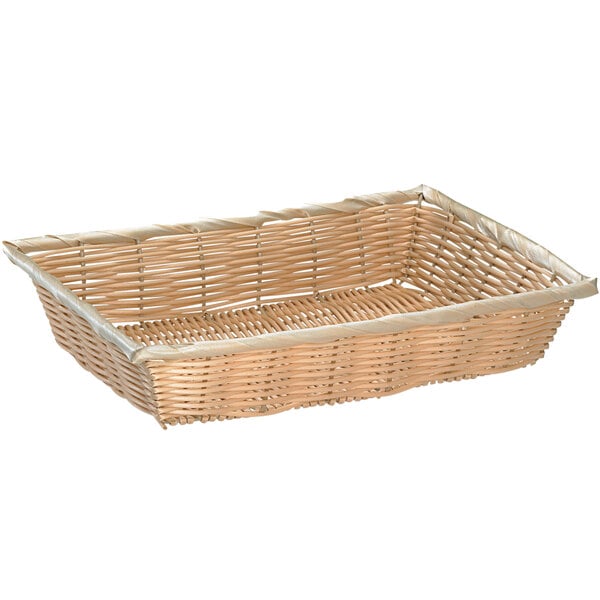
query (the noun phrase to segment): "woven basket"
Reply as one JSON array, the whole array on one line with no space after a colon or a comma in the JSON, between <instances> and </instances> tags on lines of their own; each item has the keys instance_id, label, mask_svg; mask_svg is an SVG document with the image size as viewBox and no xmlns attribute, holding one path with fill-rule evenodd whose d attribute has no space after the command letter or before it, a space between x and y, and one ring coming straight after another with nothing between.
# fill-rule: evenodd
<instances>
[{"instance_id":1,"label":"woven basket","mask_svg":"<svg viewBox=\"0 0 600 600\"><path fill-rule=\"evenodd\" d=\"M163 425L272 414L293 408L387 395L419 385L501 372L531 364L541 358L574 300L597 293L596 281L583 276L541 246L426 186L408 191L362 196L340 202L259 214L253 217L115 231L33 238L4 243L9 258L27 272L34 281L56 339L84 367Z\"/></svg>"}]
</instances>

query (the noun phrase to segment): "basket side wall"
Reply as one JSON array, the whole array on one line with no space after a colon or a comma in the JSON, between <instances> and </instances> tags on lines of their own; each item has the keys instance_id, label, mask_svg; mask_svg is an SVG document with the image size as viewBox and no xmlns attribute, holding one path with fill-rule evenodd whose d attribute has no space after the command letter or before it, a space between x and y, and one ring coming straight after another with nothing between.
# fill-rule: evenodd
<instances>
[{"instance_id":1,"label":"basket side wall","mask_svg":"<svg viewBox=\"0 0 600 600\"><path fill-rule=\"evenodd\" d=\"M369 207L354 213L342 212L264 224L259 227L243 227L161 237L136 243L84 244L31 254L31 258L42 268L56 277L81 299L93 305L106 319L117 323L157 319L186 314L246 306L256 306L290 296L314 295L320 292L372 285L400 277L408 253L414 210L411 202Z\"/></svg>"},{"instance_id":2,"label":"basket side wall","mask_svg":"<svg viewBox=\"0 0 600 600\"><path fill-rule=\"evenodd\" d=\"M61 304L44 288L36 285L37 290L57 343L74 357L78 363L112 388L116 393L130 401L135 407L158 418L158 413L149 374L143 366L132 364L121 350L95 333L87 321L78 316Z\"/></svg>"},{"instance_id":3,"label":"basket side wall","mask_svg":"<svg viewBox=\"0 0 600 600\"><path fill-rule=\"evenodd\" d=\"M391 394L424 384L468 378L510 370L532 364L542 357L573 301L564 301L550 304L528 312L509 310L493 315L475 317L465 322L438 326L428 326L393 334L354 337L327 344L308 344L284 349L252 352L202 359L162 362L153 360L147 364L153 380L160 421L170 425L212 420L265 415L295 408L355 400Z\"/></svg>"}]
</instances>

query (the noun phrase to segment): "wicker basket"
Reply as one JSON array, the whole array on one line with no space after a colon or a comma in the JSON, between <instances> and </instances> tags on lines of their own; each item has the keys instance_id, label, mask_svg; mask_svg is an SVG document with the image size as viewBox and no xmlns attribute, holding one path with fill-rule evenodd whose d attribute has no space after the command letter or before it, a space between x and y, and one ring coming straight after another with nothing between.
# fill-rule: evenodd
<instances>
[{"instance_id":1,"label":"wicker basket","mask_svg":"<svg viewBox=\"0 0 600 600\"><path fill-rule=\"evenodd\" d=\"M293 408L387 395L419 385L501 372L531 364L540 359L574 300L597 293L595 280L584 277L540 245L425 186L414 190L357 197L338 203L261 213L255 217L82 234L44 237L5 242L5 253L33 278L58 343L82 365L162 425L272 414Z\"/></svg>"}]
</instances>

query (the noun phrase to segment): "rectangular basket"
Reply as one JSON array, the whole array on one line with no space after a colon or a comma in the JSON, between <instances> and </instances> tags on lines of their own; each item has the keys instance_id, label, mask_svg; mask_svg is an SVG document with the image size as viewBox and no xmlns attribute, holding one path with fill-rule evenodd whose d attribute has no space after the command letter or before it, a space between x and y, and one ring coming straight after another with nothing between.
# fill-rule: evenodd
<instances>
[{"instance_id":1,"label":"rectangular basket","mask_svg":"<svg viewBox=\"0 0 600 600\"><path fill-rule=\"evenodd\" d=\"M258 214L251 217L136 229L32 238L3 243L8 257L27 272L35 283L57 342L83 366L162 425L272 414L297 407L354 400L396 393L414 386L501 372L531 364L540 359L574 300L597 293L596 281L583 276L541 246L431 188L421 186L412 190L357 197L339 202Z\"/></svg>"}]
</instances>

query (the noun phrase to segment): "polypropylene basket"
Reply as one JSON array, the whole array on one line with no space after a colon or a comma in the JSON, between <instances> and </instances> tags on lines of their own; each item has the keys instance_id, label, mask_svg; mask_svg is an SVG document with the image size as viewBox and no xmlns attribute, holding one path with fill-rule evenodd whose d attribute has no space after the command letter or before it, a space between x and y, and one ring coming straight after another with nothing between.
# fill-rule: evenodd
<instances>
[{"instance_id":1,"label":"polypropylene basket","mask_svg":"<svg viewBox=\"0 0 600 600\"><path fill-rule=\"evenodd\" d=\"M298 407L384 396L419 385L501 372L531 364L541 358L574 300L597 293L596 281L582 275L536 243L424 185L412 190L357 197L331 204L316 204L238 219L207 220L188 224L32 238L3 243L10 259L25 270L34 281L56 339L82 365L162 425L271 414Z\"/></svg>"}]
</instances>

